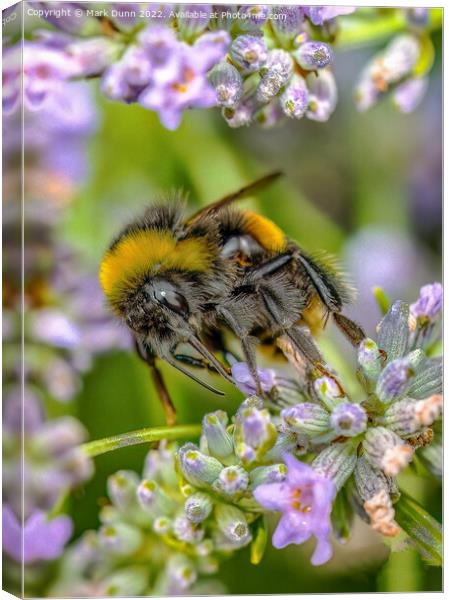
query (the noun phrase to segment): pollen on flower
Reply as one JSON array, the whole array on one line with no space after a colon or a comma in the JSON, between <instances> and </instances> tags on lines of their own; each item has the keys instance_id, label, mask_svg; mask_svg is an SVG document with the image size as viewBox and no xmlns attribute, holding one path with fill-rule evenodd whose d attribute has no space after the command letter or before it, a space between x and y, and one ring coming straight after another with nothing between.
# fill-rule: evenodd
<instances>
[{"instance_id":1,"label":"pollen on flower","mask_svg":"<svg viewBox=\"0 0 449 600\"><path fill-rule=\"evenodd\" d=\"M415 412L415 416L419 424L423 426L428 426L433 424L436 419L440 416L442 408L443 402L443 398L441 394L435 394L424 400L418 401Z\"/></svg>"},{"instance_id":2,"label":"pollen on flower","mask_svg":"<svg viewBox=\"0 0 449 600\"><path fill-rule=\"evenodd\" d=\"M387 449L382 459L382 469L387 476L395 476L412 460L413 454L413 448L407 444L400 444Z\"/></svg>"},{"instance_id":3,"label":"pollen on flower","mask_svg":"<svg viewBox=\"0 0 449 600\"><path fill-rule=\"evenodd\" d=\"M382 489L370 499L365 501L364 508L370 519L372 528L387 537L394 537L398 535L400 531L400 528L394 520L395 513L392 504L390 496L385 489Z\"/></svg>"}]
</instances>

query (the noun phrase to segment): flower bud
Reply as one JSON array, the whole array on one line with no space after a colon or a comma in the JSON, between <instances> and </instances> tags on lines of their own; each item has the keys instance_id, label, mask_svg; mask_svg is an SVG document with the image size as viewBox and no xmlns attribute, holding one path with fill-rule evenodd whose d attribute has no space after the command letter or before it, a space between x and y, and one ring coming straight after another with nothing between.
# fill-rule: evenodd
<instances>
[{"instance_id":1,"label":"flower bud","mask_svg":"<svg viewBox=\"0 0 449 600\"><path fill-rule=\"evenodd\" d=\"M156 515L169 515L175 508L176 504L154 480L143 480L139 485L137 489L137 498L142 508L151 514Z\"/></svg>"},{"instance_id":2,"label":"flower bud","mask_svg":"<svg viewBox=\"0 0 449 600\"><path fill-rule=\"evenodd\" d=\"M153 520L153 531L158 535L164 535L170 532L173 528L173 524L172 520L164 516L160 516Z\"/></svg>"},{"instance_id":3,"label":"flower bud","mask_svg":"<svg viewBox=\"0 0 449 600\"><path fill-rule=\"evenodd\" d=\"M332 411L336 406L347 399L337 381L331 377L323 376L323 377L316 379L313 384L315 392L319 398L328 409Z\"/></svg>"},{"instance_id":4,"label":"flower bud","mask_svg":"<svg viewBox=\"0 0 449 600\"><path fill-rule=\"evenodd\" d=\"M305 402L282 410L281 415L286 428L297 433L303 433L313 437L330 429L329 418L329 413L324 408L317 404Z\"/></svg>"},{"instance_id":5,"label":"flower bud","mask_svg":"<svg viewBox=\"0 0 449 600\"><path fill-rule=\"evenodd\" d=\"M243 91L243 79L239 72L234 66L227 62L224 61L217 64L213 69L209 75L209 80L211 84L215 89L217 97L217 102L219 106L232 109L237 107L242 97Z\"/></svg>"},{"instance_id":6,"label":"flower bud","mask_svg":"<svg viewBox=\"0 0 449 600\"><path fill-rule=\"evenodd\" d=\"M413 450L411 446L403 442L397 434L383 427L376 427L374 428L369 428L365 436L363 443L366 458L370 464L374 467L382 469L387 476L395 476L412 460L413 454Z\"/></svg>"},{"instance_id":7,"label":"flower bud","mask_svg":"<svg viewBox=\"0 0 449 600\"><path fill-rule=\"evenodd\" d=\"M32 448L35 453L42 456L48 456L59 457L70 449L82 443L86 437L86 431L80 422L76 419L69 416L65 416L42 424L36 432L32 439Z\"/></svg>"},{"instance_id":8,"label":"flower bud","mask_svg":"<svg viewBox=\"0 0 449 600\"><path fill-rule=\"evenodd\" d=\"M114 554L121 555L128 555L133 553L140 547L142 540L142 535L139 529L123 523L118 523L110 524L106 524L101 527L99 531L99 542L102 547Z\"/></svg>"},{"instance_id":9,"label":"flower bud","mask_svg":"<svg viewBox=\"0 0 449 600\"><path fill-rule=\"evenodd\" d=\"M184 445L179 451L178 455L179 457L181 471L187 480L193 485L197 487L207 487L215 481L221 472L223 465L214 457L201 453L194 444L189 443Z\"/></svg>"},{"instance_id":10,"label":"flower bud","mask_svg":"<svg viewBox=\"0 0 449 600\"><path fill-rule=\"evenodd\" d=\"M339 435L351 437L355 436L365 431L367 424L367 415L364 409L360 405L347 402L344 402L335 407L330 418L330 423L335 433Z\"/></svg>"},{"instance_id":11,"label":"flower bud","mask_svg":"<svg viewBox=\"0 0 449 600\"><path fill-rule=\"evenodd\" d=\"M442 395L436 394L424 400L417 401L409 398L394 403L388 408L383 417L382 422L390 429L402 437L407 437L419 431L424 427L432 425L436 419L440 416L442 408Z\"/></svg>"},{"instance_id":12,"label":"flower bud","mask_svg":"<svg viewBox=\"0 0 449 600\"><path fill-rule=\"evenodd\" d=\"M195 545L195 551L197 556L204 557L209 556L214 550L213 542L211 539L207 539ZM203 572L201 567L200 567L202 572ZM206 568L206 573L207 571L207 566Z\"/></svg>"},{"instance_id":13,"label":"flower bud","mask_svg":"<svg viewBox=\"0 0 449 600\"><path fill-rule=\"evenodd\" d=\"M284 112L288 117L298 119L303 118L308 106L308 89L305 80L301 76L295 75L292 79L280 98L281 106Z\"/></svg>"},{"instance_id":14,"label":"flower bud","mask_svg":"<svg viewBox=\"0 0 449 600\"><path fill-rule=\"evenodd\" d=\"M383 535L391 537L399 534L399 528L394 519L394 511L390 494L396 490L393 489L393 482L386 477L383 472L374 468L363 456L358 459L354 474L356 488L361 498L364 502L364 507L370 519L373 529L380 532Z\"/></svg>"},{"instance_id":15,"label":"flower bud","mask_svg":"<svg viewBox=\"0 0 449 600\"><path fill-rule=\"evenodd\" d=\"M309 446L309 438L304 434L296 434L291 431L281 431L278 435L274 446L265 454L264 459L271 461L278 461L282 460L285 453L290 453L294 451L297 454L302 454L306 453Z\"/></svg>"},{"instance_id":16,"label":"flower bud","mask_svg":"<svg viewBox=\"0 0 449 600\"><path fill-rule=\"evenodd\" d=\"M431 320L435 319L439 314L441 310L443 301L443 291L440 283L427 284L421 288L418 300L410 306L410 313L416 318Z\"/></svg>"},{"instance_id":17,"label":"flower bud","mask_svg":"<svg viewBox=\"0 0 449 600\"><path fill-rule=\"evenodd\" d=\"M322 42L311 41L303 44L293 53L294 58L301 68L308 70L314 70L323 68L330 64L333 58L331 49L327 44Z\"/></svg>"},{"instance_id":18,"label":"flower bud","mask_svg":"<svg viewBox=\"0 0 449 600\"><path fill-rule=\"evenodd\" d=\"M197 580L197 574L193 564L185 555L177 554L170 557L167 566L167 576L171 585L173 585L175 590L186 590Z\"/></svg>"},{"instance_id":19,"label":"flower bud","mask_svg":"<svg viewBox=\"0 0 449 600\"><path fill-rule=\"evenodd\" d=\"M243 362L235 362L231 368L232 376L237 387L244 393L250 396L256 394L256 383L247 363ZM275 377L275 371L271 369L266 369L258 367L257 370L261 387L263 391L269 393L276 384Z\"/></svg>"},{"instance_id":20,"label":"flower bud","mask_svg":"<svg viewBox=\"0 0 449 600\"><path fill-rule=\"evenodd\" d=\"M272 465L257 467L250 472L249 481L250 479L250 489L253 490L260 485L270 483L278 483L284 480L287 474L287 468L284 463L281 463Z\"/></svg>"},{"instance_id":21,"label":"flower bud","mask_svg":"<svg viewBox=\"0 0 449 600\"><path fill-rule=\"evenodd\" d=\"M280 105L279 101L276 97L275 99L261 107L254 116L254 120L263 128L268 129L277 125L283 120L285 119L285 115ZM292 390L284 388L285 389L278 390L279 396L282 398ZM278 381L276 387L280 387Z\"/></svg>"},{"instance_id":22,"label":"flower bud","mask_svg":"<svg viewBox=\"0 0 449 600\"><path fill-rule=\"evenodd\" d=\"M78 76L92 76L100 74L108 67L117 60L122 50L121 45L114 41L103 37L98 37L85 40L78 40L68 45L65 50L68 55L74 59L76 66Z\"/></svg>"},{"instance_id":23,"label":"flower bud","mask_svg":"<svg viewBox=\"0 0 449 600\"><path fill-rule=\"evenodd\" d=\"M207 28L210 18L209 16L212 9L212 5L203 5L200 7L194 4L190 5L182 5L180 12L186 16L182 16L177 19L179 33L184 40L190 40L198 35Z\"/></svg>"},{"instance_id":24,"label":"flower bud","mask_svg":"<svg viewBox=\"0 0 449 600\"><path fill-rule=\"evenodd\" d=\"M406 15L407 20L410 25L419 29L425 27L429 24L430 12L428 8L415 7L411 8L405 9Z\"/></svg>"},{"instance_id":25,"label":"flower bud","mask_svg":"<svg viewBox=\"0 0 449 600\"><path fill-rule=\"evenodd\" d=\"M405 395L410 386L415 373L411 366L411 363L408 357L401 359L397 359L388 364L382 372L378 380L376 387L375 392L380 401L387 404L399 399Z\"/></svg>"},{"instance_id":26,"label":"flower bud","mask_svg":"<svg viewBox=\"0 0 449 600\"><path fill-rule=\"evenodd\" d=\"M251 537L245 516L243 512L234 506L225 504L218 504L215 509L215 514L217 525L220 530L225 536L229 540L235 544L244 545L249 541Z\"/></svg>"},{"instance_id":27,"label":"flower bud","mask_svg":"<svg viewBox=\"0 0 449 600\"><path fill-rule=\"evenodd\" d=\"M213 487L217 492L230 496L241 494L247 489L249 481L248 473L240 466L229 466L222 470L218 479L214 482Z\"/></svg>"},{"instance_id":28,"label":"flower bud","mask_svg":"<svg viewBox=\"0 0 449 600\"><path fill-rule=\"evenodd\" d=\"M268 20L269 8L263 5L248 5L248 6L239 6L239 13L241 16L239 20L239 27L242 31L254 33L259 32L261 27Z\"/></svg>"},{"instance_id":29,"label":"flower bud","mask_svg":"<svg viewBox=\"0 0 449 600\"><path fill-rule=\"evenodd\" d=\"M354 472L354 479L356 486L356 488L362 500L367 500L373 498L380 490L386 490L389 494L392 489L393 484L392 480L385 475L381 470L372 466L365 456L361 455L358 459Z\"/></svg>"},{"instance_id":30,"label":"flower bud","mask_svg":"<svg viewBox=\"0 0 449 600\"><path fill-rule=\"evenodd\" d=\"M361 342L358 349L358 362L366 379L371 382L376 380L380 374L386 359L386 355L380 351L376 343L371 338L367 338Z\"/></svg>"},{"instance_id":31,"label":"flower bud","mask_svg":"<svg viewBox=\"0 0 449 600\"><path fill-rule=\"evenodd\" d=\"M300 33L304 20L303 13L300 6L273 6L271 9L271 17L270 22L273 30L276 36L283 46L287 48L290 46L294 38Z\"/></svg>"},{"instance_id":32,"label":"flower bud","mask_svg":"<svg viewBox=\"0 0 449 600\"><path fill-rule=\"evenodd\" d=\"M256 107L252 101L248 100L240 103L235 109L225 108L222 109L222 115L228 125L232 128L237 128L250 125L253 119Z\"/></svg>"},{"instance_id":33,"label":"flower bud","mask_svg":"<svg viewBox=\"0 0 449 600\"><path fill-rule=\"evenodd\" d=\"M310 73L306 79L309 92L309 103L306 115L309 119L321 122L327 121L336 108L338 97L337 87L334 75L329 69L324 69L314 73Z\"/></svg>"},{"instance_id":34,"label":"flower bud","mask_svg":"<svg viewBox=\"0 0 449 600\"><path fill-rule=\"evenodd\" d=\"M269 52L267 61L261 72L262 78L257 89L257 99L262 102L267 102L272 98L278 94L281 89L288 83L293 73L293 61L291 55L286 51L279 49L274 49Z\"/></svg>"},{"instance_id":35,"label":"flower bud","mask_svg":"<svg viewBox=\"0 0 449 600\"><path fill-rule=\"evenodd\" d=\"M335 443L322 450L314 460L311 466L319 473L328 479L331 479L335 484L337 491L341 488L353 472L357 460L356 447L350 442L346 443Z\"/></svg>"},{"instance_id":36,"label":"flower bud","mask_svg":"<svg viewBox=\"0 0 449 600\"><path fill-rule=\"evenodd\" d=\"M252 407L239 410L235 428L236 451L244 464L252 463L254 459L261 458L274 444L276 440L276 429L271 420L269 412L265 409L261 410ZM252 449L255 453L252 457Z\"/></svg>"},{"instance_id":37,"label":"flower bud","mask_svg":"<svg viewBox=\"0 0 449 600\"><path fill-rule=\"evenodd\" d=\"M221 460L225 460L233 454L233 442L231 436L226 430L226 426L228 422L228 418L225 412L220 410L213 413L206 414L203 420L203 434L206 439L209 452L212 456Z\"/></svg>"},{"instance_id":38,"label":"flower bud","mask_svg":"<svg viewBox=\"0 0 449 600\"><path fill-rule=\"evenodd\" d=\"M212 510L213 506L212 500L209 495L198 491L187 498L184 507L187 518L194 523L199 523L203 521L208 517Z\"/></svg>"},{"instance_id":39,"label":"flower bud","mask_svg":"<svg viewBox=\"0 0 449 600\"><path fill-rule=\"evenodd\" d=\"M173 527L173 532L176 538L182 541L189 543L196 543L202 540L205 534L204 530L200 528L198 524L194 523L184 515L180 515L174 520Z\"/></svg>"},{"instance_id":40,"label":"flower bud","mask_svg":"<svg viewBox=\"0 0 449 600\"><path fill-rule=\"evenodd\" d=\"M107 597L111 596L120 597L132 597L144 595L145 590L148 586L148 572L144 567L138 566L129 566L125 568L113 570L111 575L102 581L104 591L100 592Z\"/></svg>"},{"instance_id":41,"label":"flower bud","mask_svg":"<svg viewBox=\"0 0 449 600\"><path fill-rule=\"evenodd\" d=\"M230 49L230 54L233 61L246 73L250 73L258 71L265 64L268 55L266 46L263 38L257 37L250 35L243 35L236 38L233 42Z\"/></svg>"},{"instance_id":42,"label":"flower bud","mask_svg":"<svg viewBox=\"0 0 449 600\"><path fill-rule=\"evenodd\" d=\"M139 485L139 477L135 472L127 470L120 470L108 478L107 487L109 496L115 506L121 510L124 510L131 507L135 503L137 486Z\"/></svg>"},{"instance_id":43,"label":"flower bud","mask_svg":"<svg viewBox=\"0 0 449 600\"><path fill-rule=\"evenodd\" d=\"M429 84L429 79L426 77L420 77L418 78L413 78L406 81L395 88L392 95L393 102L396 108L402 113L407 114L413 112L420 103L427 91Z\"/></svg>"}]
</instances>

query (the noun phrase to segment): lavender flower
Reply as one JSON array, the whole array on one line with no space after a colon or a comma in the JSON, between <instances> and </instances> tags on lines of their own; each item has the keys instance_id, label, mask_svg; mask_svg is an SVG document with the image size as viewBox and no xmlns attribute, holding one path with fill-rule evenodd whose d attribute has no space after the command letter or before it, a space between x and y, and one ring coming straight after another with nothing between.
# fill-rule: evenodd
<instances>
[{"instance_id":1,"label":"lavender flower","mask_svg":"<svg viewBox=\"0 0 449 600\"><path fill-rule=\"evenodd\" d=\"M6 553L17 562L23 562L27 564L42 560L54 560L60 556L72 533L72 522L68 516L59 516L51 520L43 511L35 511L25 521L23 531L21 523L9 505L5 503L2 508L3 546Z\"/></svg>"},{"instance_id":2,"label":"lavender flower","mask_svg":"<svg viewBox=\"0 0 449 600\"><path fill-rule=\"evenodd\" d=\"M227 62L221 62L216 65L209 75L209 80L216 91L217 101L218 105L228 108L236 108L240 102L243 92L243 79L239 72L234 66Z\"/></svg>"},{"instance_id":3,"label":"lavender flower","mask_svg":"<svg viewBox=\"0 0 449 600\"><path fill-rule=\"evenodd\" d=\"M233 364L231 368L232 376L238 388L244 393L248 395L252 395L256 394L256 384L248 366L247 363L239 362ZM275 371L271 369L266 369L258 368L257 371L261 385L262 391L269 393L276 384Z\"/></svg>"},{"instance_id":4,"label":"lavender flower","mask_svg":"<svg viewBox=\"0 0 449 600\"><path fill-rule=\"evenodd\" d=\"M293 60L290 54L280 49L276 49L269 52L268 59L261 72L262 78L257 89L257 99L262 102L266 102L277 95L282 88L288 83L293 73Z\"/></svg>"},{"instance_id":5,"label":"lavender flower","mask_svg":"<svg viewBox=\"0 0 449 600\"><path fill-rule=\"evenodd\" d=\"M251 73L257 71L264 66L268 56L267 49L264 40L258 37L247 35L243 35L236 38L232 43L230 50L230 54L234 62L242 69L244 73Z\"/></svg>"},{"instance_id":6,"label":"lavender flower","mask_svg":"<svg viewBox=\"0 0 449 600\"><path fill-rule=\"evenodd\" d=\"M393 101L396 107L403 113L407 114L414 111L421 101L426 93L429 85L429 80L425 77L411 79L400 85L393 91Z\"/></svg>"},{"instance_id":7,"label":"lavender flower","mask_svg":"<svg viewBox=\"0 0 449 600\"><path fill-rule=\"evenodd\" d=\"M309 99L309 94L305 80L300 76L295 75L292 79L290 83L283 93L280 98L282 108L284 112L288 117L298 119L302 118L307 110Z\"/></svg>"},{"instance_id":8,"label":"lavender flower","mask_svg":"<svg viewBox=\"0 0 449 600\"><path fill-rule=\"evenodd\" d=\"M390 363L383 371L378 380L376 388L376 393L381 402L386 403L399 399L405 395L415 373L408 358L397 359Z\"/></svg>"},{"instance_id":9,"label":"lavender flower","mask_svg":"<svg viewBox=\"0 0 449 600\"><path fill-rule=\"evenodd\" d=\"M329 413L319 405L305 402L283 410L281 416L286 428L298 433L304 433L311 436L319 434L329 430Z\"/></svg>"},{"instance_id":10,"label":"lavender flower","mask_svg":"<svg viewBox=\"0 0 449 600\"><path fill-rule=\"evenodd\" d=\"M179 8L181 15L177 20L179 30L182 38L186 40L189 40L195 37L207 28L209 21L212 6L206 4L201 6L193 4L192 5L186 4Z\"/></svg>"},{"instance_id":11,"label":"lavender flower","mask_svg":"<svg viewBox=\"0 0 449 600\"><path fill-rule=\"evenodd\" d=\"M443 301L443 296L442 285L439 283L427 284L421 288L418 300L410 306L410 313L416 318L422 318L432 320L438 316L441 310Z\"/></svg>"},{"instance_id":12,"label":"lavender flower","mask_svg":"<svg viewBox=\"0 0 449 600\"><path fill-rule=\"evenodd\" d=\"M345 402L335 407L330 418L330 423L336 434L350 437L358 435L364 431L365 431L367 424L367 415L364 409L359 405Z\"/></svg>"},{"instance_id":13,"label":"lavender flower","mask_svg":"<svg viewBox=\"0 0 449 600\"><path fill-rule=\"evenodd\" d=\"M271 9L271 16L272 14L271 24L276 36L282 45L287 48L291 45L293 40L301 31L304 19L303 8L298 6L273 6Z\"/></svg>"},{"instance_id":14,"label":"lavender flower","mask_svg":"<svg viewBox=\"0 0 449 600\"><path fill-rule=\"evenodd\" d=\"M304 14L307 16L314 25L321 26L327 21L335 18L341 15L345 15L353 13L356 9L355 7L339 6L313 6L309 7L303 7Z\"/></svg>"},{"instance_id":15,"label":"lavender flower","mask_svg":"<svg viewBox=\"0 0 449 600\"><path fill-rule=\"evenodd\" d=\"M169 129L176 129L179 125L184 110L192 107L205 108L216 105L216 95L214 90L207 80L206 74L211 65L198 60L197 54L199 50L186 45L178 48L178 63L175 70L164 85L148 86L139 94L138 101L145 107L156 111L165 127Z\"/></svg>"},{"instance_id":16,"label":"lavender flower","mask_svg":"<svg viewBox=\"0 0 449 600\"><path fill-rule=\"evenodd\" d=\"M293 53L293 55L297 63L305 70L314 70L321 69L329 65L332 60L332 53L330 48L326 43L311 41L303 44Z\"/></svg>"},{"instance_id":17,"label":"lavender flower","mask_svg":"<svg viewBox=\"0 0 449 600\"><path fill-rule=\"evenodd\" d=\"M278 511L283 513L273 536L272 544L277 548L282 548L290 544L300 544L306 542L313 534L317 540L317 545L311 560L313 565L320 565L328 561L332 555L332 549L329 540L331 530L330 515L333 500L335 496L335 487L334 483L316 472L309 466L298 461L291 455L286 455L285 460L288 470L286 480L281 483L265 484L257 487L254 491L255 498L265 509Z\"/></svg>"},{"instance_id":18,"label":"lavender flower","mask_svg":"<svg viewBox=\"0 0 449 600\"><path fill-rule=\"evenodd\" d=\"M328 69L321 69L315 73L308 74L306 81L309 93L309 100L306 115L309 119L321 122L327 121L336 108L338 96L336 83L333 73Z\"/></svg>"},{"instance_id":19,"label":"lavender flower","mask_svg":"<svg viewBox=\"0 0 449 600\"><path fill-rule=\"evenodd\" d=\"M239 26L242 31L254 33L260 31L260 28L268 21L269 9L266 5L244 5L239 8L240 19L239 22Z\"/></svg>"}]
</instances>

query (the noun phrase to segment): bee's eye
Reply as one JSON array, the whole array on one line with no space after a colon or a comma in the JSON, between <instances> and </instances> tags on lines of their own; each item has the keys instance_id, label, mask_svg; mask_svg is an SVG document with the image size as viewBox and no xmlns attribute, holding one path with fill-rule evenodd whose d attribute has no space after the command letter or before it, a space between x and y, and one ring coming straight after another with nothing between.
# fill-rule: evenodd
<instances>
[{"instance_id":1,"label":"bee's eye","mask_svg":"<svg viewBox=\"0 0 449 600\"><path fill-rule=\"evenodd\" d=\"M153 286L152 293L155 300L178 314L185 316L189 314L189 306L184 296L178 292L176 290L172 285L167 282L167 283L158 284Z\"/></svg>"}]
</instances>

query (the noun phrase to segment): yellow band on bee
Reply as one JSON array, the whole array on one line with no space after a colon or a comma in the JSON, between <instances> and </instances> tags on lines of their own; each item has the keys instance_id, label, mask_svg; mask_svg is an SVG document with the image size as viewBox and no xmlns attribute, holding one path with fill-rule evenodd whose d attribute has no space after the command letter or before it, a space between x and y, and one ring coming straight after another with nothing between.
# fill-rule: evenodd
<instances>
[{"instance_id":1,"label":"yellow band on bee","mask_svg":"<svg viewBox=\"0 0 449 600\"><path fill-rule=\"evenodd\" d=\"M258 242L261 247L271 252L279 252L285 250L287 243L287 239L284 233L277 225L267 218L250 211L244 211L246 231Z\"/></svg>"},{"instance_id":2,"label":"yellow band on bee","mask_svg":"<svg viewBox=\"0 0 449 600\"><path fill-rule=\"evenodd\" d=\"M146 275L154 275L169 270L179 270L191 272L207 270L211 264L212 258L207 240L198 238L193 238L177 241L170 233L154 230L140 230L126 234L106 253L100 267L99 277L101 285L106 296L112 301L118 298L124 291L135 286L138 281Z\"/></svg>"}]
</instances>

